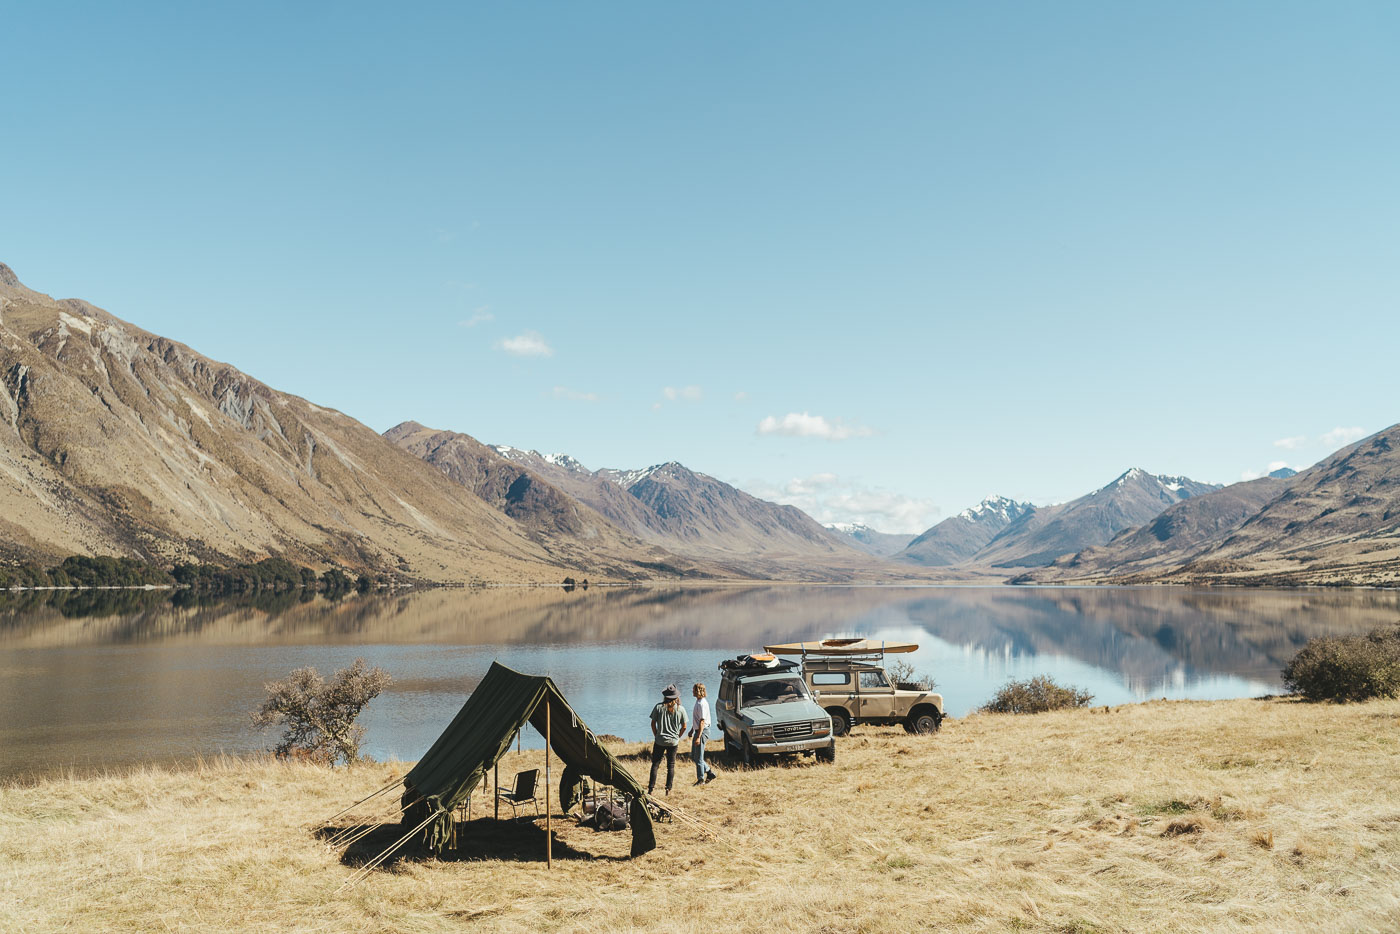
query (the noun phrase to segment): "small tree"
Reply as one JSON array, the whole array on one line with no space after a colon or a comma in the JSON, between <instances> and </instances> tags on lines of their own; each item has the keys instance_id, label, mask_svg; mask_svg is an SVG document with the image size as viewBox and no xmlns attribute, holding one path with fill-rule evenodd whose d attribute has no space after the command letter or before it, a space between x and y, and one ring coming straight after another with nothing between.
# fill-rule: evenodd
<instances>
[{"instance_id":1,"label":"small tree","mask_svg":"<svg viewBox=\"0 0 1400 934\"><path fill-rule=\"evenodd\" d=\"M934 677L926 672L916 676L914 665L903 659L898 659L886 664L886 672L891 682L898 684L907 684L921 690L932 691L936 685Z\"/></svg>"},{"instance_id":2,"label":"small tree","mask_svg":"<svg viewBox=\"0 0 1400 934\"><path fill-rule=\"evenodd\" d=\"M391 677L380 667L369 668L363 658L358 658L350 667L337 671L328 684L313 667L294 670L288 678L265 684L268 696L260 708L252 714L253 724L263 727L279 724L286 725L281 741L274 749L278 757L302 756L330 766L341 760L348 764L357 760L365 729L354 722L366 705L392 683Z\"/></svg>"}]
</instances>

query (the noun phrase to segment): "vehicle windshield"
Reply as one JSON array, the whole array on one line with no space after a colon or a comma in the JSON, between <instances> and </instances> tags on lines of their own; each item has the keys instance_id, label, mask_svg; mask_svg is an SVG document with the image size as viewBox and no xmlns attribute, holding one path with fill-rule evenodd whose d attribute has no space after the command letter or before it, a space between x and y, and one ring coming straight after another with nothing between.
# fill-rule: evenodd
<instances>
[{"instance_id":1,"label":"vehicle windshield","mask_svg":"<svg viewBox=\"0 0 1400 934\"><path fill-rule=\"evenodd\" d=\"M788 679L778 679L743 683L742 688L742 707L752 707L807 699L808 693L805 685L798 677Z\"/></svg>"}]
</instances>

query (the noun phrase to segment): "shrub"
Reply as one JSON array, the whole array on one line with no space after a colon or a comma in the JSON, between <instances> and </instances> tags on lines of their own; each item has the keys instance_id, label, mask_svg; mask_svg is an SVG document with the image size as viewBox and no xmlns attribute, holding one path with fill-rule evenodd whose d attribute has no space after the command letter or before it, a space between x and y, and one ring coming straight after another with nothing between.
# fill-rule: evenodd
<instances>
[{"instance_id":1,"label":"shrub","mask_svg":"<svg viewBox=\"0 0 1400 934\"><path fill-rule=\"evenodd\" d=\"M281 741L274 749L278 757L307 758L330 766L341 760L348 764L357 760L365 729L354 722L366 705L393 681L380 667L368 668L363 658L358 658L349 668L338 670L328 684L312 667L294 670L288 678L264 685L269 696L251 718L257 726L286 725Z\"/></svg>"},{"instance_id":2,"label":"shrub","mask_svg":"<svg viewBox=\"0 0 1400 934\"><path fill-rule=\"evenodd\" d=\"M926 672L916 675L914 666L901 658L887 664L886 672L892 683L906 686L911 689L930 691L936 687L936 683L932 675Z\"/></svg>"},{"instance_id":3,"label":"shrub","mask_svg":"<svg viewBox=\"0 0 1400 934\"><path fill-rule=\"evenodd\" d=\"M1367 636L1327 637L1311 640L1295 655L1282 672L1284 686L1308 700L1344 702L1396 696L1400 693L1400 626L1372 630Z\"/></svg>"},{"instance_id":4,"label":"shrub","mask_svg":"<svg viewBox=\"0 0 1400 934\"><path fill-rule=\"evenodd\" d=\"M1058 685L1050 677L1041 675L1022 681L1012 681L1003 686L983 708L983 712L1020 714L1037 713L1067 708L1086 707L1092 700L1094 695L1080 689Z\"/></svg>"}]
</instances>

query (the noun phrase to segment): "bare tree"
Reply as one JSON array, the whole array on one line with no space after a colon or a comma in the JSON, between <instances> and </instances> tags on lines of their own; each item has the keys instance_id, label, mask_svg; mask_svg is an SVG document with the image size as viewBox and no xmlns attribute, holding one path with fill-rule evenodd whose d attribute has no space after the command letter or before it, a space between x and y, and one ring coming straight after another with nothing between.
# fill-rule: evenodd
<instances>
[{"instance_id":1,"label":"bare tree","mask_svg":"<svg viewBox=\"0 0 1400 934\"><path fill-rule=\"evenodd\" d=\"M350 667L337 671L328 684L313 667L296 669L285 679L265 684L268 696L260 708L252 713L253 724L263 727L279 724L286 725L281 741L275 748L277 757L304 757L330 766L341 760L348 764L357 760L365 729L354 722L366 705L392 683L392 678L381 667L367 667L364 658L358 658Z\"/></svg>"}]
</instances>

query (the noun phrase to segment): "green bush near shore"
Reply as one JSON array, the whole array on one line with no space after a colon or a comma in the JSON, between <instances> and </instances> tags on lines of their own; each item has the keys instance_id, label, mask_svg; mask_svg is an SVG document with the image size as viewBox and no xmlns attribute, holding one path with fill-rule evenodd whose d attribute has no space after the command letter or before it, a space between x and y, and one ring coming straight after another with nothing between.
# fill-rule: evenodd
<instances>
[{"instance_id":1,"label":"green bush near shore","mask_svg":"<svg viewBox=\"0 0 1400 934\"><path fill-rule=\"evenodd\" d=\"M1327 637L1312 640L1299 651L1283 670L1283 682L1288 689L1311 701L1347 702L1400 696L1400 626L1372 630L1367 636Z\"/></svg>"},{"instance_id":2,"label":"green bush near shore","mask_svg":"<svg viewBox=\"0 0 1400 934\"><path fill-rule=\"evenodd\" d=\"M981 710L988 713L1029 714L1087 706L1095 695L1077 688L1059 685L1049 677L1041 675L1022 681L1012 681L1003 686Z\"/></svg>"}]
</instances>

